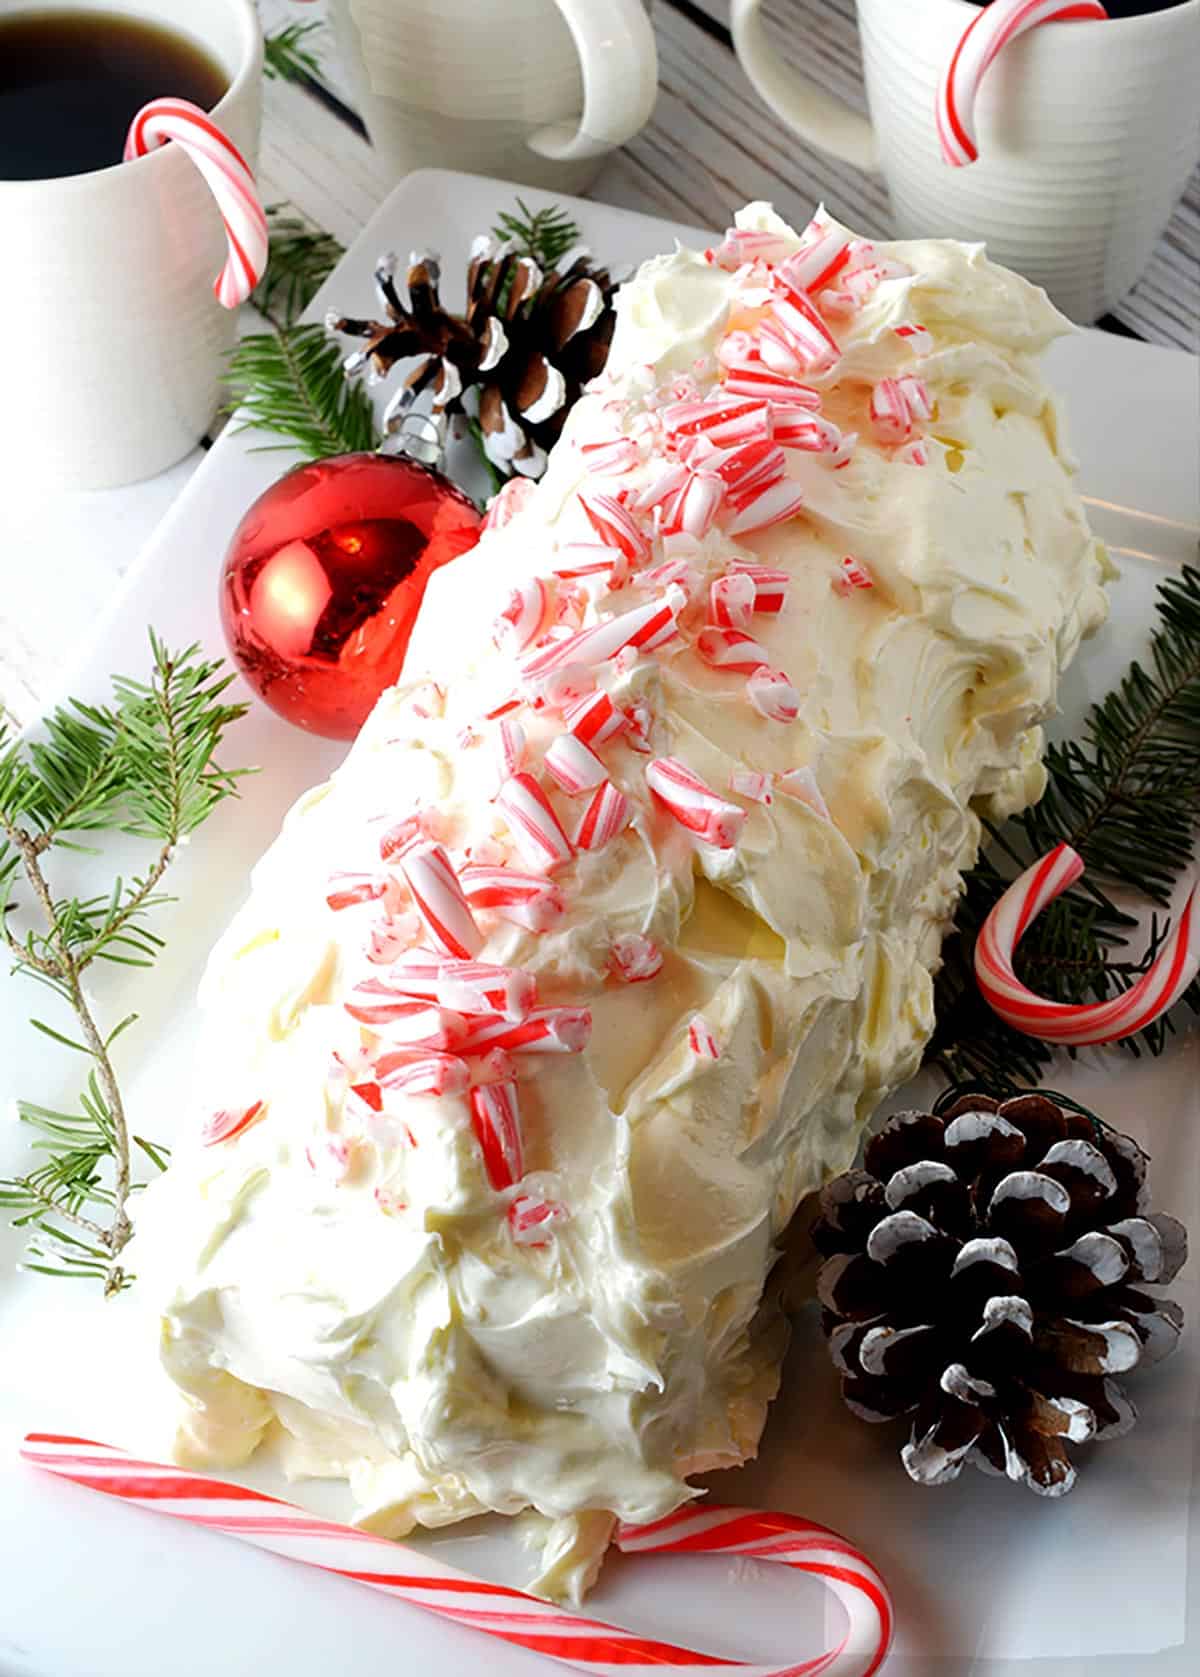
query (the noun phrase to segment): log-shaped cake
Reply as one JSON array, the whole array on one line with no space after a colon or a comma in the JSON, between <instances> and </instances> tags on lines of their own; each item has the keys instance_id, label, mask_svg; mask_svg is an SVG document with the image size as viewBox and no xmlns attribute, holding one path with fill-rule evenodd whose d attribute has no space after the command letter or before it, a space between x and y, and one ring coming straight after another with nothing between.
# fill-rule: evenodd
<instances>
[{"instance_id":1,"label":"log-shaped cake","mask_svg":"<svg viewBox=\"0 0 1200 1677\"><path fill-rule=\"evenodd\" d=\"M1087 529L1052 398L1033 359L1066 325L1039 291L957 243L866 244L822 216L797 236L763 206L751 206L719 247L649 261L623 290L609 368L574 409L541 483L504 492L477 548L432 579L401 684L383 696L340 772L302 799L254 873L252 894L213 954L202 998L212 1020L211 1088L169 1170L141 1202L135 1265L162 1321L162 1358L186 1399L179 1454L203 1462L241 1462L271 1429L295 1472L348 1476L362 1521L391 1535L492 1510L547 1518L544 1590L577 1592L602 1555L612 1517L650 1520L689 1497L688 1476L753 1454L776 1385L784 1335L765 1290L779 1242L803 1196L850 1163L877 1102L914 1072L932 1025L931 976L986 812L1009 813L1040 795L1041 719L1053 709L1061 670L1103 616L1107 560Z\"/></svg>"}]
</instances>

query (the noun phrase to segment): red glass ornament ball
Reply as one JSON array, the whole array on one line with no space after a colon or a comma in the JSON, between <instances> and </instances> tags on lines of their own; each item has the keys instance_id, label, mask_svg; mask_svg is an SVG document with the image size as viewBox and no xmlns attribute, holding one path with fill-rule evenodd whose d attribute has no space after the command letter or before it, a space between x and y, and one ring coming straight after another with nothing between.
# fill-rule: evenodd
<instances>
[{"instance_id":1,"label":"red glass ornament ball","mask_svg":"<svg viewBox=\"0 0 1200 1677\"><path fill-rule=\"evenodd\" d=\"M441 473L405 457L360 452L295 467L259 497L240 521L226 557L220 589L221 622L233 660L256 692L286 720L325 737L353 739L381 693L397 680L426 583L433 572L475 545L482 517L475 505Z\"/></svg>"}]
</instances>

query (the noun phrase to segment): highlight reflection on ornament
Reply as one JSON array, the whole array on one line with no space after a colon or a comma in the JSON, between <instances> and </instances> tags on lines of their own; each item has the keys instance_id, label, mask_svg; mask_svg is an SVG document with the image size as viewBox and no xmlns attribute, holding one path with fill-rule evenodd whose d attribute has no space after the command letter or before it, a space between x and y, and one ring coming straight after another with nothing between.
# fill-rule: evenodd
<instances>
[{"instance_id":1,"label":"highlight reflection on ornament","mask_svg":"<svg viewBox=\"0 0 1200 1677\"><path fill-rule=\"evenodd\" d=\"M353 739L380 694L398 678L427 579L436 570L476 544L481 516L474 504L442 474L407 457L362 452L296 467L260 496L238 525L225 560L220 597L222 624L234 663L262 698L287 721L327 737Z\"/></svg>"}]
</instances>

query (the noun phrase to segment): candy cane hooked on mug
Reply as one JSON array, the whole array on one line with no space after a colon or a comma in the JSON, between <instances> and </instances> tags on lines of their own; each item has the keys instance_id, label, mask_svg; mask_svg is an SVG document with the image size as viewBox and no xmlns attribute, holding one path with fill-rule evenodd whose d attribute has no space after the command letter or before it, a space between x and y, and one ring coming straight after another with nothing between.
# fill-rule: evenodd
<instances>
[{"instance_id":1,"label":"candy cane hooked on mug","mask_svg":"<svg viewBox=\"0 0 1200 1677\"><path fill-rule=\"evenodd\" d=\"M1046 22L1107 20L1108 14L1100 0L994 0L977 14L961 36L939 85L935 111L938 134L944 160L953 167L964 167L979 158L975 129L975 105L983 78L1000 51L1024 32Z\"/></svg>"},{"instance_id":2,"label":"candy cane hooked on mug","mask_svg":"<svg viewBox=\"0 0 1200 1677\"><path fill-rule=\"evenodd\" d=\"M180 145L208 184L222 216L228 248L227 259L213 286L218 302L231 309L246 301L264 273L268 256L268 228L251 169L235 145L201 108L183 99L165 98L152 101L138 112L130 126L124 150L125 161L136 159L171 141Z\"/></svg>"},{"instance_id":3,"label":"candy cane hooked on mug","mask_svg":"<svg viewBox=\"0 0 1200 1677\"><path fill-rule=\"evenodd\" d=\"M885 1582L868 1558L832 1530L788 1514L722 1507L687 1507L646 1526L618 1526L614 1543L621 1552L738 1555L778 1564L821 1578L845 1607L849 1623L837 1647L799 1663L749 1663L700 1653L591 1619L507 1586L475 1578L433 1556L355 1528L318 1518L295 1506L253 1490L168 1465L137 1460L103 1443L46 1433L30 1433L20 1451L29 1464L110 1496L236 1537L265 1550L404 1599L446 1619L600 1677L654 1677L654 1673L702 1671L718 1677L875 1677L891 1645L894 1612Z\"/></svg>"}]
</instances>

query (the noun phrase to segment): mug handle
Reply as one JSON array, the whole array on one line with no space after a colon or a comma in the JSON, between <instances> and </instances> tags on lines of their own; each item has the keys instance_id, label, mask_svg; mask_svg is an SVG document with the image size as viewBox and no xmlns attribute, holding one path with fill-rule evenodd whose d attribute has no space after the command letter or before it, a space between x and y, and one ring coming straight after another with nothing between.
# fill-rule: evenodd
<instances>
[{"instance_id":1,"label":"mug handle","mask_svg":"<svg viewBox=\"0 0 1200 1677\"><path fill-rule=\"evenodd\" d=\"M760 13L761 0L732 0L731 26L736 53L756 91L776 115L803 138L860 169L877 173L880 166L876 137L870 122L781 63L776 50L768 40Z\"/></svg>"},{"instance_id":2,"label":"mug handle","mask_svg":"<svg viewBox=\"0 0 1200 1677\"><path fill-rule=\"evenodd\" d=\"M640 0L554 0L573 36L583 72L584 108L577 127L569 122L548 125L530 135L527 144L538 154L555 160L570 161L598 157L626 143L647 123L657 95L657 56L652 24Z\"/></svg>"}]
</instances>

